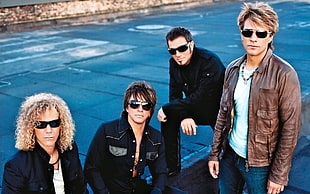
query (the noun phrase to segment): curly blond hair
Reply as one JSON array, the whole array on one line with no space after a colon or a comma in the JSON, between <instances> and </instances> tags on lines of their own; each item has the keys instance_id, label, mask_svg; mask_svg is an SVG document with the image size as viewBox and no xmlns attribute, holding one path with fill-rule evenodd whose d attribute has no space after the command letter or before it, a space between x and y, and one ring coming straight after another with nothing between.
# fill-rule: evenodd
<instances>
[{"instance_id":1,"label":"curly blond hair","mask_svg":"<svg viewBox=\"0 0 310 194\"><path fill-rule=\"evenodd\" d=\"M41 94L36 94L26 98L26 100L22 104L20 108L19 113L17 120L16 130L15 132L16 138L16 142L15 147L20 150L26 151L30 151L34 149L36 143L35 130L36 122L39 118L41 113L46 111L48 109L54 107L57 111L59 113L59 117L61 121L60 127L60 131L58 139L56 142L56 146L62 154L66 149L72 149L72 146L75 129L75 125L72 118L70 111L65 101L58 96L53 94L47 93L39 93Z\"/></svg>"}]
</instances>

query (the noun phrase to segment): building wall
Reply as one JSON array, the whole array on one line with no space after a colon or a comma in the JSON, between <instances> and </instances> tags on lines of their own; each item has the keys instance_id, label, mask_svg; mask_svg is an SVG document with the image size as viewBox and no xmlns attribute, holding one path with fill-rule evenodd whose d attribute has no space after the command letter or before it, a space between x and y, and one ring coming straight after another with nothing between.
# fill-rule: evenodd
<instances>
[{"instance_id":1,"label":"building wall","mask_svg":"<svg viewBox=\"0 0 310 194\"><path fill-rule=\"evenodd\" d=\"M106 14L129 11L138 10L149 8L154 8L166 5L171 5L185 3L196 2L211 2L214 0L72 0L74 1L49 3L43 4L29 5L10 7L0 7L0 26L8 26L8 25L43 21L47 21L72 18L78 17L82 17L101 14Z\"/></svg>"},{"instance_id":2,"label":"building wall","mask_svg":"<svg viewBox=\"0 0 310 194\"><path fill-rule=\"evenodd\" d=\"M74 0L0 0L0 7L12 7L17 6L30 5L39 4L48 3L57 2L72 1L76 1Z\"/></svg>"}]
</instances>

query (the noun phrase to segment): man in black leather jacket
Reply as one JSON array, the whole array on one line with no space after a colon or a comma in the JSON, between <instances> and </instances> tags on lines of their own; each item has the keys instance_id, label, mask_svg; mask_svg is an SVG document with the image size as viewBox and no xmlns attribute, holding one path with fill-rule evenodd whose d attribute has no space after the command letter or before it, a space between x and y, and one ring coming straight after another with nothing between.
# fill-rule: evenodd
<instances>
[{"instance_id":1,"label":"man in black leather jacket","mask_svg":"<svg viewBox=\"0 0 310 194\"><path fill-rule=\"evenodd\" d=\"M196 135L196 130L197 124L208 125L214 128L219 107L220 98L222 93L222 89L225 69L219 57L212 52L205 49L197 48L194 43L191 33L187 29L180 27L175 27L167 33L166 38L169 53L171 54L170 63L169 103L165 104L158 112L158 120L161 121L161 130L165 139L167 164L169 171L169 176L177 175L180 171L181 167L180 160L180 124L184 133L188 135Z\"/></svg>"},{"instance_id":2,"label":"man in black leather jacket","mask_svg":"<svg viewBox=\"0 0 310 194\"><path fill-rule=\"evenodd\" d=\"M62 193L71 194L88 194L78 152L78 148L74 140L74 136L75 126L69 109L64 100L54 94L46 93L40 93L26 98L21 107L19 115L17 119L16 138L16 142L15 147L19 150L12 159L5 164L3 179L3 187L2 194L37 194L35 193L48 194Z\"/></svg>"},{"instance_id":3,"label":"man in black leather jacket","mask_svg":"<svg viewBox=\"0 0 310 194\"><path fill-rule=\"evenodd\" d=\"M163 192L167 183L167 168L165 159L164 144L163 138L160 132L149 125L150 120L154 111L156 103L156 95L155 91L150 85L143 81L139 81L131 84L126 91L124 98L124 109L121 118L102 124L95 135L90 146L85 163L85 176L95 194L104 193L118 194L125 193L146 193L159 194ZM152 176L152 185L147 184L146 180L142 176L145 171L147 165Z\"/></svg>"},{"instance_id":4,"label":"man in black leather jacket","mask_svg":"<svg viewBox=\"0 0 310 194\"><path fill-rule=\"evenodd\" d=\"M2 194L25 194L29 193L33 194L38 193L47 194L51 194L55 193L55 190L53 182L53 178L54 172L53 165L49 164L49 160L50 156L43 150L43 148L37 143L33 151L20 151L15 155L13 159L6 163L4 177ZM65 193L79 194L88 193L84 180L82 168L80 162L78 158L78 149L76 143L72 143L72 150L67 150L59 156L63 167L62 171L65 185ZM19 176L15 173L20 173L20 176Z\"/></svg>"}]
</instances>

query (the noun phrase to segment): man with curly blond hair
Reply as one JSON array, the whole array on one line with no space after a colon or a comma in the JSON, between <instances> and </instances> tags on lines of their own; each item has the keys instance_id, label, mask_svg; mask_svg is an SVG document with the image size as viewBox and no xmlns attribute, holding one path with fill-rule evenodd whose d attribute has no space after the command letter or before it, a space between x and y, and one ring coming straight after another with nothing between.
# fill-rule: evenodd
<instances>
[{"instance_id":1,"label":"man with curly blond hair","mask_svg":"<svg viewBox=\"0 0 310 194\"><path fill-rule=\"evenodd\" d=\"M86 186L78 153L78 148L73 139L75 127L69 108L63 99L55 95L47 93L41 93L29 97L22 103L17 121L16 136L16 142L15 147L20 150L5 165L3 179L3 194L34 193L38 192L43 193L55 193L59 194L70 193L74 193L79 194L88 193Z\"/></svg>"}]
</instances>

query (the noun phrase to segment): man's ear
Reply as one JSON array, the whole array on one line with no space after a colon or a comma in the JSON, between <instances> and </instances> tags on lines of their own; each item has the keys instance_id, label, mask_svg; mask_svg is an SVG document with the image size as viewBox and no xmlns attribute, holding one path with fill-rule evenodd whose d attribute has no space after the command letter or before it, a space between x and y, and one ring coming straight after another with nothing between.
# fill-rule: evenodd
<instances>
[{"instance_id":1,"label":"man's ear","mask_svg":"<svg viewBox=\"0 0 310 194\"><path fill-rule=\"evenodd\" d=\"M274 35L271 35L269 38L269 43L268 41L269 44L272 43Z\"/></svg>"},{"instance_id":2,"label":"man's ear","mask_svg":"<svg viewBox=\"0 0 310 194\"><path fill-rule=\"evenodd\" d=\"M193 52L194 46L195 44L193 40L191 41L189 47L190 45L191 54Z\"/></svg>"},{"instance_id":3,"label":"man's ear","mask_svg":"<svg viewBox=\"0 0 310 194\"><path fill-rule=\"evenodd\" d=\"M193 39L190 44L193 49L195 43Z\"/></svg>"}]
</instances>

